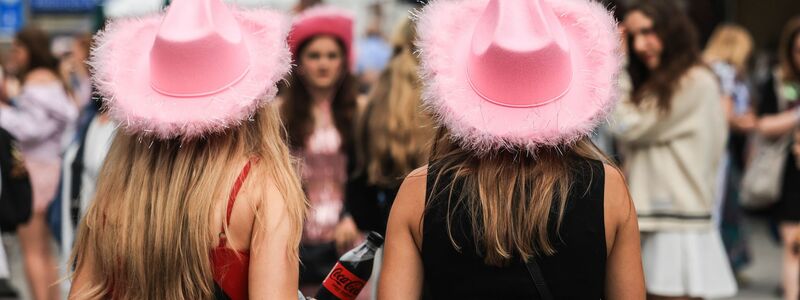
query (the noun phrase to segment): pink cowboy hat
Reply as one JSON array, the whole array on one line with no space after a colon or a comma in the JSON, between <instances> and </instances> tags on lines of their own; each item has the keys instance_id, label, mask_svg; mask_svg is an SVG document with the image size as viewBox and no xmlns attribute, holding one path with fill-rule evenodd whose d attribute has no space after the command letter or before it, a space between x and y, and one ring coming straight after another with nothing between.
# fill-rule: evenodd
<instances>
[{"instance_id":1,"label":"pink cowboy hat","mask_svg":"<svg viewBox=\"0 0 800 300\"><path fill-rule=\"evenodd\" d=\"M590 133L614 106L617 75L622 62L618 46L619 41L616 23L610 13L600 4L585 0L485 0L447 1L439 0L431 3L421 11L417 26L421 56L421 70L424 86L423 100L463 147L481 153L507 148L532 151L542 146L553 146L571 143Z\"/></svg>"},{"instance_id":2,"label":"pink cowboy hat","mask_svg":"<svg viewBox=\"0 0 800 300\"><path fill-rule=\"evenodd\" d=\"M246 11L228 7L219 0L174 0L166 13L138 19L117 20L107 25L107 29L99 34L89 62L94 72L93 79L111 114L129 132L146 134L165 139L178 137L187 138L198 137L238 125L254 113L257 108L273 99L277 91L276 83L290 70L290 54L285 40L289 27L289 19L280 13L266 10Z\"/></svg>"},{"instance_id":3,"label":"pink cowboy hat","mask_svg":"<svg viewBox=\"0 0 800 300\"><path fill-rule=\"evenodd\" d=\"M353 50L354 22L354 18L352 14L345 10L325 5L317 5L305 10L295 17L290 34L289 33L288 42L295 62L297 62L298 49L304 42L313 37L320 35L330 35L340 40L344 45L346 54L348 57L350 68L354 67L355 59L355 54Z\"/></svg>"}]
</instances>

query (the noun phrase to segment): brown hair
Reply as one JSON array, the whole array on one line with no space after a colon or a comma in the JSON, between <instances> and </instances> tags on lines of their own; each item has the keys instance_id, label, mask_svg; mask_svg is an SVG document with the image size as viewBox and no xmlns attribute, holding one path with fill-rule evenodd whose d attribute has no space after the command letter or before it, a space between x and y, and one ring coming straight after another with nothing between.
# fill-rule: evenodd
<instances>
[{"instance_id":1,"label":"brown hair","mask_svg":"<svg viewBox=\"0 0 800 300\"><path fill-rule=\"evenodd\" d=\"M800 16L796 16L788 21L782 32L779 47L779 53L780 67L783 78L786 81L800 81L800 69L798 69L798 62L793 62L793 53L795 45L795 42L800 35Z\"/></svg>"},{"instance_id":2,"label":"brown hair","mask_svg":"<svg viewBox=\"0 0 800 300\"><path fill-rule=\"evenodd\" d=\"M685 13L676 4L674 0L642 0L629 7L628 14L634 11L639 11L652 19L654 30L663 45L663 50L660 57L660 65L654 70L650 71L642 60L635 54L632 36L629 36L628 49L628 72L631 78L633 86L632 93L632 99L634 103L641 104L645 97L654 94L657 98L657 105L661 111L668 111L673 93L683 75L692 67L701 63L697 31Z\"/></svg>"},{"instance_id":3,"label":"brown hair","mask_svg":"<svg viewBox=\"0 0 800 300\"><path fill-rule=\"evenodd\" d=\"M313 122L311 112L313 105L311 96L303 80L297 71L299 67L299 62L293 69L287 83L282 84L281 93L283 100L281 107L281 114L288 133L289 142L293 150L305 148L306 141L313 131ZM342 69L337 89L332 102L332 109L335 125L342 139L342 147L347 147L352 144L353 136L353 125L357 108L357 87L355 78L348 69L348 55L345 51L345 47L340 39L335 39L343 54ZM319 36L315 36L304 41L298 46L297 57L302 57L301 55L309 44Z\"/></svg>"},{"instance_id":4,"label":"brown hair","mask_svg":"<svg viewBox=\"0 0 800 300\"><path fill-rule=\"evenodd\" d=\"M256 113L251 121L223 133L190 140L160 140L141 135L116 134L100 174L97 193L80 225L72 257L78 269L94 266L88 272L99 275L82 290L76 292L79 299L213 299L213 276L210 256L218 231L210 225L214 216L224 215L229 194L242 168L248 160L254 162L245 185L261 201L270 201L264 197L266 190L264 182L272 181L285 200L285 207L292 233L286 253L288 259L297 259L303 221L307 205L295 167L290 159L288 148L282 138L279 118L275 106L267 105ZM262 205L253 204L256 218L253 225L253 236L270 234L261 225L266 215ZM93 265L83 265L85 253L93 253ZM229 239L229 246L237 242ZM223 223L223 228L227 232L227 224Z\"/></svg>"},{"instance_id":5,"label":"brown hair","mask_svg":"<svg viewBox=\"0 0 800 300\"><path fill-rule=\"evenodd\" d=\"M484 254L485 263L495 266L505 265L514 257L521 257L526 260L534 256L549 255L557 253L549 229L559 230L578 164L583 160L592 159L608 163L609 161L587 136L574 144L560 147L542 147L534 153L522 151L505 150L489 155L478 156L455 143L447 130L442 127L437 134L431 156L435 179L426 206L426 212L441 193L449 193L447 208L463 207L472 225L472 235L475 239L476 252ZM461 249L453 237L454 209L447 209L447 230L454 248ZM449 182L440 182L445 173L453 176ZM456 182L463 183L462 190L455 190ZM552 212L557 212L554 220Z\"/></svg>"},{"instance_id":6,"label":"brown hair","mask_svg":"<svg viewBox=\"0 0 800 300\"><path fill-rule=\"evenodd\" d=\"M712 34L707 45L703 55L707 62L711 62L717 60L722 61L731 65L736 69L738 75L742 75L746 73L747 69L747 65L753 49L753 40L747 29L741 26L733 24L724 24L718 26Z\"/></svg>"},{"instance_id":7,"label":"brown hair","mask_svg":"<svg viewBox=\"0 0 800 300\"><path fill-rule=\"evenodd\" d=\"M20 71L19 78L24 81L29 72L39 68L43 68L51 71L55 74L59 74L59 63L57 58L51 53L51 42L47 33L36 27L32 26L26 26L15 34L15 41L27 50L29 54L29 63Z\"/></svg>"},{"instance_id":8,"label":"brown hair","mask_svg":"<svg viewBox=\"0 0 800 300\"><path fill-rule=\"evenodd\" d=\"M321 0L300 0L293 9L294 13L299 13L313 6L322 4L324 2Z\"/></svg>"},{"instance_id":9,"label":"brown hair","mask_svg":"<svg viewBox=\"0 0 800 300\"><path fill-rule=\"evenodd\" d=\"M430 142L434 134L433 122L431 117L421 105L420 93L421 85L417 74L419 64L413 44L416 38L415 25L409 20L405 20L398 28L393 39L394 53L387 68L382 74L377 84L364 114L360 120L357 128L358 162L357 172L366 172L368 183L388 187L395 187L403 177L416 168L427 163Z\"/></svg>"}]
</instances>

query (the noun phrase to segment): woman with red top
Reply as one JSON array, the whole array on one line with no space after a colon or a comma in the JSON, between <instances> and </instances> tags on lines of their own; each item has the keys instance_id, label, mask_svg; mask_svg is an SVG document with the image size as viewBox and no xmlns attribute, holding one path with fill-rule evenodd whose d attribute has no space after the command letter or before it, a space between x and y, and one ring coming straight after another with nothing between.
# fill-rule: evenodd
<instances>
[{"instance_id":1,"label":"woman with red top","mask_svg":"<svg viewBox=\"0 0 800 300\"><path fill-rule=\"evenodd\" d=\"M175 0L165 14L139 19L115 21L100 34L91 61L94 83L103 96L109 114L124 128L115 137L100 175L96 195L80 225L72 260L75 266L70 299L284 299L297 298L298 248L306 206L305 198L283 137L278 112L270 103L277 91L276 84L289 70L290 55L286 44L287 18L272 11L231 9L220 0Z\"/></svg>"}]
</instances>

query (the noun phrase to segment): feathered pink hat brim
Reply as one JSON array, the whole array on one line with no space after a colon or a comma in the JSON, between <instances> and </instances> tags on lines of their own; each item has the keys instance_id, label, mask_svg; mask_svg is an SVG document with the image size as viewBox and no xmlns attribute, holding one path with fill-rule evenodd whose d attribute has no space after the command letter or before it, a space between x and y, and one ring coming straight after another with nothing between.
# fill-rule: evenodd
<instances>
[{"instance_id":1,"label":"feathered pink hat brim","mask_svg":"<svg viewBox=\"0 0 800 300\"><path fill-rule=\"evenodd\" d=\"M502 149L512 149L532 151L544 146L557 146L572 143L589 134L607 115L614 106L616 99L617 76L621 68L622 55L619 49L619 37L615 21L607 9L600 4L592 1L548 1L565 30L572 46L573 80L568 92L558 100L541 106L522 108L503 106L487 101L471 88L467 75L467 57L473 30L489 0L453 1L438 0L430 3L418 14L417 32L421 59L421 75L424 86L423 102L449 131L454 139L464 148L480 153L486 153Z\"/></svg>"},{"instance_id":2,"label":"feathered pink hat brim","mask_svg":"<svg viewBox=\"0 0 800 300\"><path fill-rule=\"evenodd\" d=\"M140 18L116 20L109 23L105 29L96 36L89 63L93 72L93 81L100 94L109 113L126 131L166 139L180 137L186 139L223 131L228 128L237 126L252 116L259 107L274 99L277 92L276 84L290 71L291 55L285 41L291 23L283 14L268 10L245 10L232 8L235 17L240 24L250 57L251 65L244 77L226 89L209 96L185 98L167 96L156 91L151 87L149 55L164 14Z\"/></svg>"}]
</instances>

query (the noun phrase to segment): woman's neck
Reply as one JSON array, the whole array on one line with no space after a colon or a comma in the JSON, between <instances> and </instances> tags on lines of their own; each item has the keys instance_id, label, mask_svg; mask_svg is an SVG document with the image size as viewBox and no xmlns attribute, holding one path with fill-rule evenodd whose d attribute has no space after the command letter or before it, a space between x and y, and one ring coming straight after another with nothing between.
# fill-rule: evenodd
<instances>
[{"instance_id":1,"label":"woman's neck","mask_svg":"<svg viewBox=\"0 0 800 300\"><path fill-rule=\"evenodd\" d=\"M333 99L335 90L332 88L313 88L309 90L309 93L312 99L312 103L316 104L319 103L323 102L330 101Z\"/></svg>"}]
</instances>

